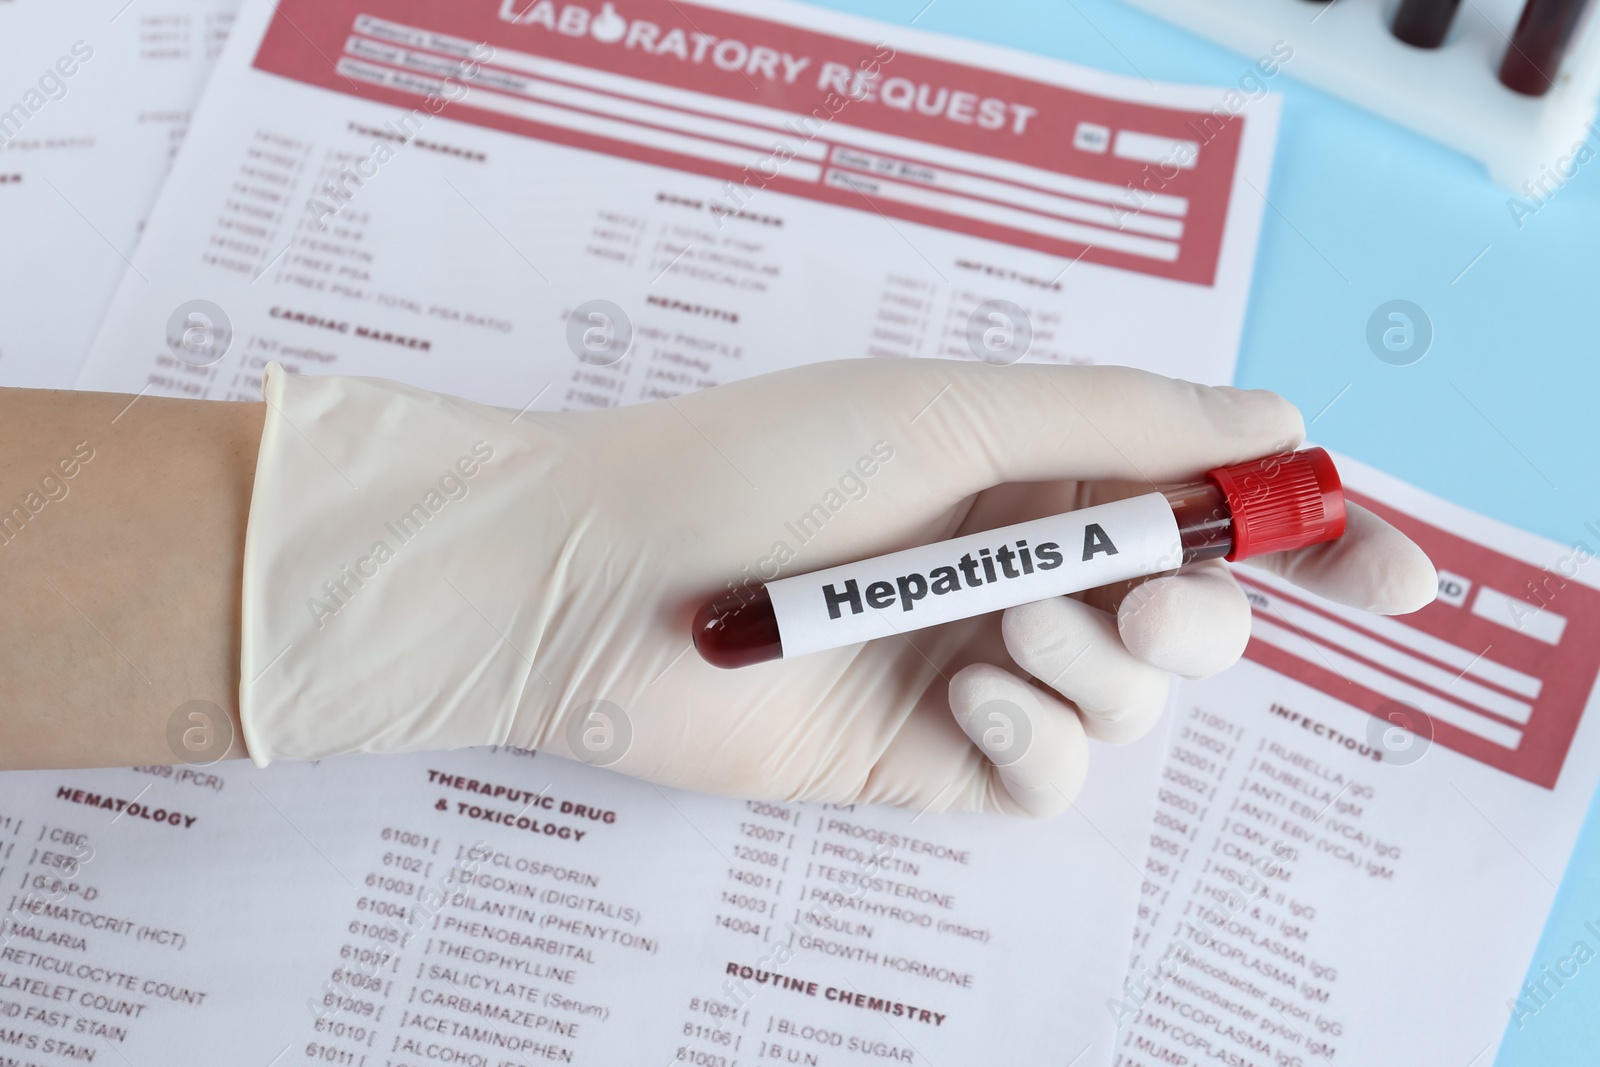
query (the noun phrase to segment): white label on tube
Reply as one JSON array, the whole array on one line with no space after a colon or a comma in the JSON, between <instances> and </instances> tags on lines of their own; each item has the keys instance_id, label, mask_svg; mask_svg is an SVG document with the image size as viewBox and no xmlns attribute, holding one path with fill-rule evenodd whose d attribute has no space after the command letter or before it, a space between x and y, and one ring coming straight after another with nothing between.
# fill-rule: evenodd
<instances>
[{"instance_id":1,"label":"white label on tube","mask_svg":"<svg viewBox=\"0 0 1600 1067\"><path fill-rule=\"evenodd\" d=\"M1170 505L1161 493L1147 494L767 583L786 658L867 641L1177 568L1182 560L1181 538Z\"/></svg>"}]
</instances>

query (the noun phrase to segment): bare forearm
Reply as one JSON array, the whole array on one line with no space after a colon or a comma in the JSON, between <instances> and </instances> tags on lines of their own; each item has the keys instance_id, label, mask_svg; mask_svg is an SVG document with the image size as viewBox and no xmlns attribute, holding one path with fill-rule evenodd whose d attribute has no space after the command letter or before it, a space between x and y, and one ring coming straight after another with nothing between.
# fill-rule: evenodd
<instances>
[{"instance_id":1,"label":"bare forearm","mask_svg":"<svg viewBox=\"0 0 1600 1067\"><path fill-rule=\"evenodd\" d=\"M245 530L264 406L87 393L0 389L0 641L0 769L171 763L183 754L169 745L168 726L178 708L192 701L206 701L231 718L234 756L245 755L237 727L240 581ZM206 739L196 731L190 751Z\"/></svg>"}]
</instances>

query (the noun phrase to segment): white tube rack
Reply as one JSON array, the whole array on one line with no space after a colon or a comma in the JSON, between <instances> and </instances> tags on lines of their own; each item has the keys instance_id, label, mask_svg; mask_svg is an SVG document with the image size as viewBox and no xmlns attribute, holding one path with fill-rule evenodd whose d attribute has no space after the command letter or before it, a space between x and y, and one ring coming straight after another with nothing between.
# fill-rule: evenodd
<instances>
[{"instance_id":1,"label":"white tube rack","mask_svg":"<svg viewBox=\"0 0 1600 1067\"><path fill-rule=\"evenodd\" d=\"M1575 34L1552 89L1542 97L1527 97L1504 87L1497 79L1499 65L1521 11L1522 0L1463 0L1443 46L1432 50L1414 48L1396 39L1388 29L1399 0L1128 0L1132 4L1250 57L1269 56L1276 42L1287 42L1294 52L1283 71L1482 161L1494 182L1514 192L1553 173L1558 184L1572 176L1576 147L1587 140L1590 153L1600 153L1600 134L1592 129L1600 83L1600 0L1593 0Z\"/></svg>"}]
</instances>

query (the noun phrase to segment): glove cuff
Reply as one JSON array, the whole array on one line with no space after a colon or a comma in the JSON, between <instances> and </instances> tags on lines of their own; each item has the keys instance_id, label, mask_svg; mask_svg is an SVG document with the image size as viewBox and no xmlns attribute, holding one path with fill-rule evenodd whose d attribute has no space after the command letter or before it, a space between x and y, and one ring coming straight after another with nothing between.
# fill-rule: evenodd
<instances>
[{"instance_id":1,"label":"glove cuff","mask_svg":"<svg viewBox=\"0 0 1600 1067\"><path fill-rule=\"evenodd\" d=\"M556 452L537 419L373 378L293 376L274 361L264 372L266 415L248 520L243 569L240 704L245 745L257 765L280 759L312 760L352 752L398 752L505 743L536 671L531 658L545 626L535 605L549 568L537 546L560 531L545 530L535 492Z\"/></svg>"}]
</instances>

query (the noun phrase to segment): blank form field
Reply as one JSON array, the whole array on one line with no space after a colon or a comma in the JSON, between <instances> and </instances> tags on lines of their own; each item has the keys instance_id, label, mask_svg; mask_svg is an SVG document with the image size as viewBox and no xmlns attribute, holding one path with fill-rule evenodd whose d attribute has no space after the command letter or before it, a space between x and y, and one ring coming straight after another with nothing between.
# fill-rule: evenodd
<instances>
[{"instance_id":1,"label":"blank form field","mask_svg":"<svg viewBox=\"0 0 1600 1067\"><path fill-rule=\"evenodd\" d=\"M1192 169L1198 163L1199 144L1194 141L1123 130L1117 133L1112 150L1113 155L1126 159L1177 166L1181 169Z\"/></svg>"},{"instance_id":2,"label":"blank form field","mask_svg":"<svg viewBox=\"0 0 1600 1067\"><path fill-rule=\"evenodd\" d=\"M1525 600L1505 594L1484 585L1479 589L1471 610L1474 615L1553 646L1558 645L1564 632L1567 620L1562 616Z\"/></svg>"}]
</instances>

